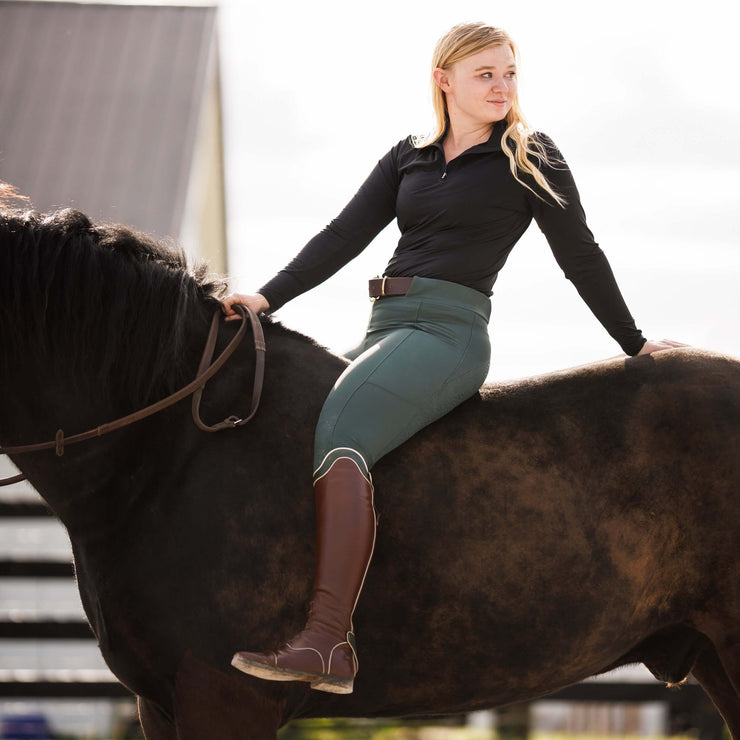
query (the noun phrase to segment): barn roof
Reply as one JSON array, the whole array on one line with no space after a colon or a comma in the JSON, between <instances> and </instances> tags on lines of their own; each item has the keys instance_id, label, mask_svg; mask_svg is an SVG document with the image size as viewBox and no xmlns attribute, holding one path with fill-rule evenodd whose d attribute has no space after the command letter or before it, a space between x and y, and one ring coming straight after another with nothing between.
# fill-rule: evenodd
<instances>
[{"instance_id":1,"label":"barn roof","mask_svg":"<svg viewBox=\"0 0 740 740\"><path fill-rule=\"evenodd\" d=\"M197 134L209 74L217 63L215 6L157 6L32 2L0 0L0 179L13 183L40 211L60 206L75 206L95 218L126 223L156 234L178 236L182 225Z\"/></svg>"}]
</instances>

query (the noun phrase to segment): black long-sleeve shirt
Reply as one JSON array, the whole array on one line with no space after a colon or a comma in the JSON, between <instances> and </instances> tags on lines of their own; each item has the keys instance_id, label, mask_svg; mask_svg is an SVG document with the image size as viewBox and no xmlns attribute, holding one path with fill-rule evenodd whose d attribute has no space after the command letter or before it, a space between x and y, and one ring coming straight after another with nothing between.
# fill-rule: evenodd
<instances>
[{"instance_id":1,"label":"black long-sleeve shirt","mask_svg":"<svg viewBox=\"0 0 740 740\"><path fill-rule=\"evenodd\" d=\"M623 299L608 262L589 229L572 174L549 137L537 134L550 153L552 163L540 168L554 190L568 201L565 208L558 205L528 176L521 176L541 197L526 188L514 178L500 143L505 121L496 123L487 142L471 147L447 164L441 142L415 149L410 137L398 143L381 159L350 202L330 224L306 244L299 254L260 290L273 310L322 282L358 255L395 216L402 235L384 273L388 277L419 276L456 282L490 295L495 281L508 256L534 218L547 239L556 260L600 322L627 354L635 355L645 342Z\"/></svg>"}]
</instances>

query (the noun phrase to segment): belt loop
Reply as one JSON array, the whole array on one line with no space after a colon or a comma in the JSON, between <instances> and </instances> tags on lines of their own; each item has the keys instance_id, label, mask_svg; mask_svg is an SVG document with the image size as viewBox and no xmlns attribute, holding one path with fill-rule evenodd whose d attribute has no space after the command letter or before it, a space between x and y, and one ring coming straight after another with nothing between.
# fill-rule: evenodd
<instances>
[{"instance_id":1,"label":"belt loop","mask_svg":"<svg viewBox=\"0 0 740 740\"><path fill-rule=\"evenodd\" d=\"M381 290L381 297L385 297L385 288L387 277L388 276L384 276L382 279Z\"/></svg>"}]
</instances>

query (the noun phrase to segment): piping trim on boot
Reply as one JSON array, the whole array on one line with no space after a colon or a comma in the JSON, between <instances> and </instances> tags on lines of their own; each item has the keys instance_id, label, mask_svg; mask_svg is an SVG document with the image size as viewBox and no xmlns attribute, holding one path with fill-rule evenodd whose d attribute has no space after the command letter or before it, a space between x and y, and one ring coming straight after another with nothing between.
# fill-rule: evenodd
<instances>
[{"instance_id":1,"label":"piping trim on boot","mask_svg":"<svg viewBox=\"0 0 740 740\"><path fill-rule=\"evenodd\" d=\"M308 650L315 652L319 657L321 661L322 669L322 673L326 673L329 672L324 669L326 665L323 657L320 651L312 647L294 648L289 642L285 645L295 652L303 651ZM333 652L334 647L331 651Z\"/></svg>"},{"instance_id":2,"label":"piping trim on boot","mask_svg":"<svg viewBox=\"0 0 740 740\"><path fill-rule=\"evenodd\" d=\"M374 487L371 480L366 477L355 460L349 457L341 457L335 460L324 475L320 476L317 481L324 477L334 466L338 460L345 459L351 461L357 468L360 473L370 486L370 503L373 516L375 520L373 526L373 538L370 553L366 564L365 569L350 615L350 628L349 632L354 635L353 615L364 586L365 581L374 552L376 537L377 522L374 504ZM359 669L359 662L355 648L351 641L347 641L352 651L355 663L355 675ZM338 449L353 449L351 448L335 448Z\"/></svg>"},{"instance_id":3,"label":"piping trim on boot","mask_svg":"<svg viewBox=\"0 0 740 740\"><path fill-rule=\"evenodd\" d=\"M346 641L337 644L332 648L329 655L327 671L323 671L328 674L331 674L331 665L334 651L339 647L350 644ZM356 657L354 658L355 664L355 675L357 672ZM353 655L354 657L354 651L352 651ZM351 644L350 647L351 650Z\"/></svg>"},{"instance_id":4,"label":"piping trim on boot","mask_svg":"<svg viewBox=\"0 0 740 740\"><path fill-rule=\"evenodd\" d=\"M361 459L365 468L365 472L361 469L356 460L346 455L338 457L332 464L326 472L314 480L314 484L328 473L336 462L340 459L346 459L350 460L355 464L362 475L372 487L372 480L367 463L363 455L358 451L353 448L347 447L338 447L333 449L326 453L320 464L313 473L314 476L321 468L332 453L341 450L345 450L353 452Z\"/></svg>"}]
</instances>

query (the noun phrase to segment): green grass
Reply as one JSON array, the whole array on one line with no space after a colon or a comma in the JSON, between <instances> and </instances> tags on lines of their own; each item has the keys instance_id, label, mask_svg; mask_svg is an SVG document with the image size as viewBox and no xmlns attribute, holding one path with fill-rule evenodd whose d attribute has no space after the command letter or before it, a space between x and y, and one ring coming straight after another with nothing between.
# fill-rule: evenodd
<instances>
[{"instance_id":1,"label":"green grass","mask_svg":"<svg viewBox=\"0 0 740 740\"><path fill-rule=\"evenodd\" d=\"M383 727L380 721L307 720L293 723L280 731L278 735L279 740L499 740L497 733L493 730L486 730L473 728L433 725L422 723L389 724ZM623 735L577 734L553 733L531 733L527 740L696 740L696 736L658 736L654 737ZM64 740L88 740L88 738L65 737ZM729 732L725 732L726 738L730 740ZM119 740L118 737L107 740Z\"/></svg>"},{"instance_id":2,"label":"green grass","mask_svg":"<svg viewBox=\"0 0 740 740\"><path fill-rule=\"evenodd\" d=\"M447 726L417 722L400 724L390 722L386 725L379 721L345 720L305 720L292 723L281 730L278 736L279 740L500 740L495 730ZM643 736L551 733L537 732L529 735L528 740L604 740L608 737L612 740L696 740L695 736L680 736L648 738Z\"/></svg>"},{"instance_id":3,"label":"green grass","mask_svg":"<svg viewBox=\"0 0 740 740\"><path fill-rule=\"evenodd\" d=\"M294 722L282 729L278 735L279 740L496 740L496 735L494 731L460 727L442 726L438 723L428 724L421 721L404 723L393 722L350 720L306 720Z\"/></svg>"}]
</instances>

